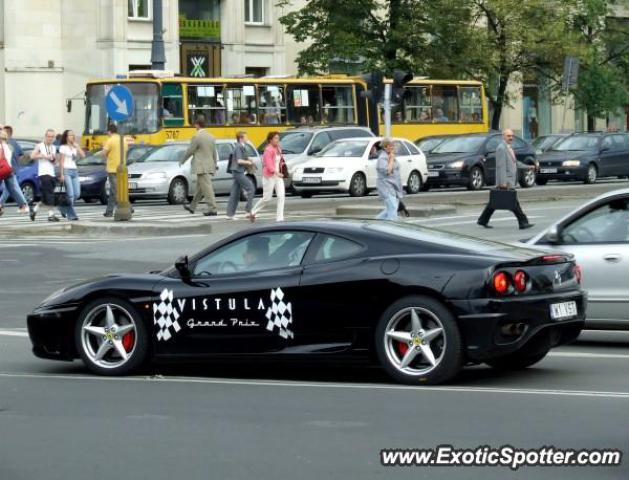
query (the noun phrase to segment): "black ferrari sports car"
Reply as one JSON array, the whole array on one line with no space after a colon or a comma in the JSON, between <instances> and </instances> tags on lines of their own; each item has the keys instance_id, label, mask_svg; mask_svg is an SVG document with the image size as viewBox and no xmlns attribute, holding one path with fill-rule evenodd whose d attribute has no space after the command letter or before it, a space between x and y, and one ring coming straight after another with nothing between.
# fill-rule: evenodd
<instances>
[{"instance_id":1,"label":"black ferrari sports car","mask_svg":"<svg viewBox=\"0 0 629 480\"><path fill-rule=\"evenodd\" d=\"M398 382L435 385L452 379L464 365L484 362L499 369L520 369L540 361L552 347L574 340L584 327L585 295L580 286L580 269L567 254L552 254L396 222L361 220L324 220L308 222L282 223L242 231L190 257L179 258L174 267L159 273L111 275L69 287L52 294L28 316L27 324L36 357L67 360L81 358L90 370L101 375L128 375L149 360L173 360L177 358L266 358L376 361Z\"/></svg>"}]
</instances>

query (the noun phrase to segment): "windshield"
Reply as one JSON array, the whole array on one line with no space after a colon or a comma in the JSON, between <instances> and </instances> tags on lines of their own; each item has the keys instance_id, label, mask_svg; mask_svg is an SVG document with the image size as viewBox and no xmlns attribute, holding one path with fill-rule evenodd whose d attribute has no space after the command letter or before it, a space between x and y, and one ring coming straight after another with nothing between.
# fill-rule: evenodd
<instances>
[{"instance_id":1,"label":"windshield","mask_svg":"<svg viewBox=\"0 0 629 480\"><path fill-rule=\"evenodd\" d=\"M104 165L106 161L104 156L100 154L100 150L99 152L94 152L87 154L84 158L80 159L76 162L78 166L89 166Z\"/></svg>"},{"instance_id":2,"label":"windshield","mask_svg":"<svg viewBox=\"0 0 629 480\"><path fill-rule=\"evenodd\" d=\"M154 150L150 153L136 160L137 163L164 162L178 162L182 159L184 154L187 149L187 145L168 145Z\"/></svg>"},{"instance_id":3,"label":"windshield","mask_svg":"<svg viewBox=\"0 0 629 480\"><path fill-rule=\"evenodd\" d=\"M554 136L548 136L538 137L531 142L533 147L538 151L542 151L547 149L556 142L557 142L560 137Z\"/></svg>"},{"instance_id":4,"label":"windshield","mask_svg":"<svg viewBox=\"0 0 629 480\"><path fill-rule=\"evenodd\" d=\"M575 151L598 150L599 138L600 137L591 135L578 135L574 136L568 137L552 146L552 150L559 151Z\"/></svg>"},{"instance_id":5,"label":"windshield","mask_svg":"<svg viewBox=\"0 0 629 480\"><path fill-rule=\"evenodd\" d=\"M431 139L427 139L416 142L416 145L424 152L430 152L438 145L445 140L442 138L433 138Z\"/></svg>"},{"instance_id":6,"label":"windshield","mask_svg":"<svg viewBox=\"0 0 629 480\"><path fill-rule=\"evenodd\" d=\"M333 143L324 148L321 152L315 155L321 157L362 157L369 143L368 141L344 141Z\"/></svg>"},{"instance_id":7,"label":"windshield","mask_svg":"<svg viewBox=\"0 0 629 480\"><path fill-rule=\"evenodd\" d=\"M118 127L124 129L124 133L133 134L152 133L159 130L160 118L158 107L159 98L158 91L158 84L152 83L125 83L124 85L131 91L134 100L132 116L126 121L117 123ZM113 123L107 114L105 104L105 99L113 84L95 84L87 86L85 135L105 134L109 123Z\"/></svg>"},{"instance_id":8,"label":"windshield","mask_svg":"<svg viewBox=\"0 0 629 480\"><path fill-rule=\"evenodd\" d=\"M284 154L300 154L305 151L314 133L305 132L285 131L280 133L280 145ZM265 141L259 146L258 151L262 154L268 143Z\"/></svg>"},{"instance_id":9,"label":"windshield","mask_svg":"<svg viewBox=\"0 0 629 480\"><path fill-rule=\"evenodd\" d=\"M481 136L474 136L472 137L458 137L445 140L432 151L432 153L472 153L477 152L487 137Z\"/></svg>"}]
</instances>

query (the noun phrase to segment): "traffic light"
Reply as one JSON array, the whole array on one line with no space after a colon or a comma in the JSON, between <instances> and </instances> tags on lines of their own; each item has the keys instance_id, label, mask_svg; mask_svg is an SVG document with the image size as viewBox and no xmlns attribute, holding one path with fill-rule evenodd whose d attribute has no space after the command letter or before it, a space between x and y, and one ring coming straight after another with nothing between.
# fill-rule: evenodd
<instances>
[{"instance_id":1,"label":"traffic light","mask_svg":"<svg viewBox=\"0 0 629 480\"><path fill-rule=\"evenodd\" d=\"M410 95L409 91L405 89L405 85L413 79L413 73L407 72L400 70L394 70L393 75L393 83L392 88L391 103L394 105L400 104L406 98Z\"/></svg>"},{"instance_id":2,"label":"traffic light","mask_svg":"<svg viewBox=\"0 0 629 480\"><path fill-rule=\"evenodd\" d=\"M375 104L381 103L383 99L384 87L384 78L382 72L370 72L372 73L364 74L361 78L367 83L367 90L361 92L361 96L370 100Z\"/></svg>"}]
</instances>

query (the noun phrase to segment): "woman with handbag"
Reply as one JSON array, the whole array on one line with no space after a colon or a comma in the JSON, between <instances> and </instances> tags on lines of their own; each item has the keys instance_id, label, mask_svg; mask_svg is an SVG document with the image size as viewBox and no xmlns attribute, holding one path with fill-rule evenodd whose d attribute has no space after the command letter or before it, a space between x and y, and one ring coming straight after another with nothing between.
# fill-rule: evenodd
<instances>
[{"instance_id":1,"label":"woman with handbag","mask_svg":"<svg viewBox=\"0 0 629 480\"><path fill-rule=\"evenodd\" d=\"M265 149L262 159L263 169L263 196L257 203L253 209L249 218L254 223L257 213L261 211L272 199L274 191L277 197L277 209L276 220L279 222L284 220L284 209L285 195L284 178L288 175L286 164L283 158L280 142L280 136L278 131L272 131L267 136L268 145Z\"/></svg>"},{"instance_id":2,"label":"woman with handbag","mask_svg":"<svg viewBox=\"0 0 629 480\"><path fill-rule=\"evenodd\" d=\"M20 213L28 213L29 209L19 186L16 176L16 174L11 164L13 153L8 143L8 135L4 129L0 129L0 182L4 182L4 187L10 194L14 201L18 202L19 210ZM2 204L0 204L0 216L5 212Z\"/></svg>"},{"instance_id":3,"label":"woman with handbag","mask_svg":"<svg viewBox=\"0 0 629 480\"><path fill-rule=\"evenodd\" d=\"M67 206L61 208L62 214L72 221L79 220L73 205L80 196L80 183L77 169L76 160L85 156L83 151L76 141L76 137L73 131L69 130L65 130L62 135L59 150L60 165L59 170L59 179L61 184L65 186L67 197Z\"/></svg>"}]
</instances>

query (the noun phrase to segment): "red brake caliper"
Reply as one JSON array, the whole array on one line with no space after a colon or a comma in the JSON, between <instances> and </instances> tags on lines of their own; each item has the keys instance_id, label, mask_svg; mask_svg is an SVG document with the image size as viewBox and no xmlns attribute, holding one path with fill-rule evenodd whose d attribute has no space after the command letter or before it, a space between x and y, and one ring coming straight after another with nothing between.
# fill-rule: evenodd
<instances>
[{"instance_id":1,"label":"red brake caliper","mask_svg":"<svg viewBox=\"0 0 629 480\"><path fill-rule=\"evenodd\" d=\"M398 350L399 352L402 356L405 355L409 348L409 346L407 343L403 342L398 342Z\"/></svg>"},{"instance_id":2,"label":"red brake caliper","mask_svg":"<svg viewBox=\"0 0 629 480\"><path fill-rule=\"evenodd\" d=\"M123 336L122 341L123 346L126 352L130 352L133 348L135 341L135 332L131 331L129 332Z\"/></svg>"}]
</instances>

